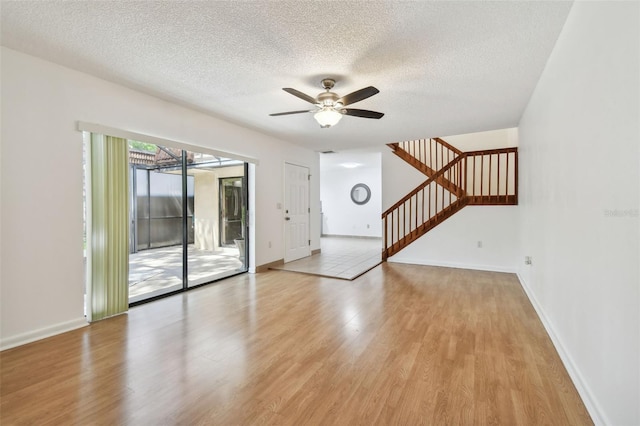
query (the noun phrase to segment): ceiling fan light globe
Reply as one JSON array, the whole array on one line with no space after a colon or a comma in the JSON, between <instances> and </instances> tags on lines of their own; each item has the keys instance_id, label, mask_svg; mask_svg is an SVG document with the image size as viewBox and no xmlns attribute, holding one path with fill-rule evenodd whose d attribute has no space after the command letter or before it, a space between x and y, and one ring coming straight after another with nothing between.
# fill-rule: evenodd
<instances>
[{"instance_id":1,"label":"ceiling fan light globe","mask_svg":"<svg viewBox=\"0 0 640 426\"><path fill-rule=\"evenodd\" d=\"M315 113L314 117L319 124L320 124L321 128L328 128L338 123L342 117L341 113L332 108L323 108Z\"/></svg>"}]
</instances>

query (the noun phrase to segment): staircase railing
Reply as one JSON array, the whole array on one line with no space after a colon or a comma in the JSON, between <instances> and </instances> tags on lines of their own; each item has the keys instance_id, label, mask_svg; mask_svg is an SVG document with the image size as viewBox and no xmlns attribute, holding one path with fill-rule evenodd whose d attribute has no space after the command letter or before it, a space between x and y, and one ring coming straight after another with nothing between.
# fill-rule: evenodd
<instances>
[{"instance_id":1,"label":"staircase railing","mask_svg":"<svg viewBox=\"0 0 640 426\"><path fill-rule=\"evenodd\" d=\"M388 145L396 155L428 177L434 176L436 172L462 154L460 150L440 138L430 138L392 143ZM453 185L453 183L441 177L435 182L454 192L459 192L460 188Z\"/></svg>"},{"instance_id":2,"label":"staircase railing","mask_svg":"<svg viewBox=\"0 0 640 426\"><path fill-rule=\"evenodd\" d=\"M440 170L393 205L382 214L383 226L383 258L385 259L400 250L427 231L447 217L445 213L446 209L458 201L460 197L437 183L439 177L445 178L459 187L466 181L463 160L464 156L459 156Z\"/></svg>"},{"instance_id":3,"label":"staircase railing","mask_svg":"<svg viewBox=\"0 0 640 426\"><path fill-rule=\"evenodd\" d=\"M469 204L494 205L517 204L518 160L517 147L467 152L463 154L465 163L467 180L464 184L464 191L469 200Z\"/></svg>"},{"instance_id":4,"label":"staircase railing","mask_svg":"<svg viewBox=\"0 0 640 426\"><path fill-rule=\"evenodd\" d=\"M395 152L398 148L404 151L409 157L413 157L420 163L424 165L431 170L431 173L427 173L429 177L434 173L439 170L452 161L458 156L462 154L460 150L440 138L432 138L428 139L420 139L389 144Z\"/></svg>"},{"instance_id":5,"label":"staircase railing","mask_svg":"<svg viewBox=\"0 0 640 426\"><path fill-rule=\"evenodd\" d=\"M382 215L383 225L383 260L396 253L468 204L483 205L500 205L517 204L517 148L498 149L468 152L457 154L455 158L437 171L428 179L386 210ZM448 182L443 186L442 182Z\"/></svg>"}]
</instances>

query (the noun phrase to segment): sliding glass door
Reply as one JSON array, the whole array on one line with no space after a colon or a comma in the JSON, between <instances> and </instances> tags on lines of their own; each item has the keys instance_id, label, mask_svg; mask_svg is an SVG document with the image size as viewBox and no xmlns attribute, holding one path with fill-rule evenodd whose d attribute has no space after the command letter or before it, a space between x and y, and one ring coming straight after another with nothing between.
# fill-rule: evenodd
<instances>
[{"instance_id":1,"label":"sliding glass door","mask_svg":"<svg viewBox=\"0 0 640 426\"><path fill-rule=\"evenodd\" d=\"M246 213L246 164L240 161L168 147L133 141L129 141L130 155L130 221L131 225L130 246L129 302L135 303L217 280L247 270L245 259L246 247L230 246L219 239L220 230L225 228L220 199L220 184L230 176L238 177L240 184L240 196L237 211ZM240 237L247 234L243 228Z\"/></svg>"},{"instance_id":2,"label":"sliding glass door","mask_svg":"<svg viewBox=\"0 0 640 426\"><path fill-rule=\"evenodd\" d=\"M195 286L242 272L248 269L244 261L246 249L245 241L246 187L246 165L241 162L218 158L210 155L196 154L188 169L188 175L194 177L194 238L188 249L188 286ZM230 179L237 185L233 201L225 188ZM233 234L228 233L230 212L235 220Z\"/></svg>"}]
</instances>

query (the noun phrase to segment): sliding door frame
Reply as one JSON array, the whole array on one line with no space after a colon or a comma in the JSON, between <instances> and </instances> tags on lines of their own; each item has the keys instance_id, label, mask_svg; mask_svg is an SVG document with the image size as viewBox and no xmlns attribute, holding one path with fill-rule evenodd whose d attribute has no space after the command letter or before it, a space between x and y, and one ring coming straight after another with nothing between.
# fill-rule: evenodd
<instances>
[{"instance_id":1,"label":"sliding door frame","mask_svg":"<svg viewBox=\"0 0 640 426\"><path fill-rule=\"evenodd\" d=\"M188 165L187 150L181 149L182 207L182 287L179 289L133 302L129 303L129 307L135 306L143 304L187 291L220 281L231 277L249 272L249 221L245 219L244 224L243 231L245 240L243 270L236 273L199 284L193 285L189 285L189 280L188 275L189 271L188 248L189 244L188 197ZM242 201L245 218L249 218L249 190L248 186L249 178L249 163L243 160L242 192Z\"/></svg>"}]
</instances>

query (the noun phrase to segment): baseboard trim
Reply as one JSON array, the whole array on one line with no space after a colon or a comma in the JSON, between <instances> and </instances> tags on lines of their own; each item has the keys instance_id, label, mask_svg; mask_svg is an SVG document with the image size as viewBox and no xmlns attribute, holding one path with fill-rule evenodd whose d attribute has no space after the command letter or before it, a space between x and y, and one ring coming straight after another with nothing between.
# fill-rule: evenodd
<instances>
[{"instance_id":1,"label":"baseboard trim","mask_svg":"<svg viewBox=\"0 0 640 426\"><path fill-rule=\"evenodd\" d=\"M321 252L321 249L314 249L316 250L312 250L311 253L312 256L318 254L322 253Z\"/></svg>"},{"instance_id":2,"label":"baseboard trim","mask_svg":"<svg viewBox=\"0 0 640 426\"><path fill-rule=\"evenodd\" d=\"M520 274L516 273L521 286L535 310L552 342L559 356L586 408L596 426L613 424L607 417L595 398L593 393L584 380L583 377L569 353L566 349L544 311L526 282Z\"/></svg>"},{"instance_id":3,"label":"baseboard trim","mask_svg":"<svg viewBox=\"0 0 640 426\"><path fill-rule=\"evenodd\" d=\"M387 259L387 262L391 263L410 264L428 266L446 267L448 268L465 269L494 272L513 273L517 273L517 269L512 267L505 267L489 265L481 265L465 264L453 262L447 262L433 261L421 259L395 259L393 256Z\"/></svg>"},{"instance_id":4,"label":"baseboard trim","mask_svg":"<svg viewBox=\"0 0 640 426\"><path fill-rule=\"evenodd\" d=\"M261 265L257 266L255 269L255 273L260 273L269 271L271 267L279 266L284 264L284 259L278 259L278 260Z\"/></svg>"},{"instance_id":5,"label":"baseboard trim","mask_svg":"<svg viewBox=\"0 0 640 426\"><path fill-rule=\"evenodd\" d=\"M383 238L379 236L366 236L350 235L330 234L324 234L320 236L322 237L320 238L348 238L363 239L367 239L380 240Z\"/></svg>"},{"instance_id":6,"label":"baseboard trim","mask_svg":"<svg viewBox=\"0 0 640 426\"><path fill-rule=\"evenodd\" d=\"M83 317L72 320L29 332L6 338L1 340L0 345L0 351L2 351L26 344L39 340L87 326L89 324L84 316Z\"/></svg>"}]
</instances>

